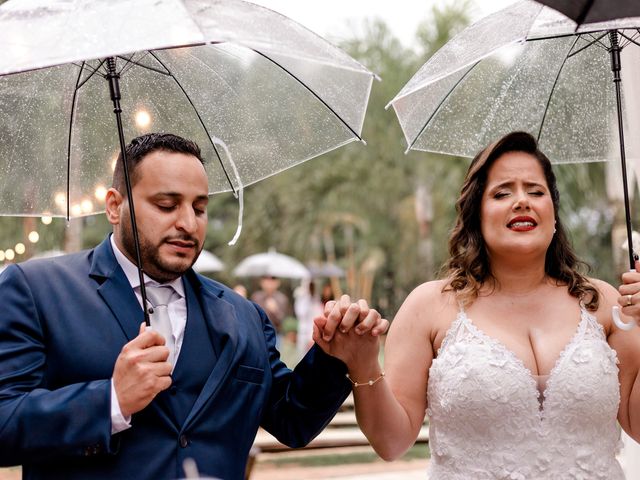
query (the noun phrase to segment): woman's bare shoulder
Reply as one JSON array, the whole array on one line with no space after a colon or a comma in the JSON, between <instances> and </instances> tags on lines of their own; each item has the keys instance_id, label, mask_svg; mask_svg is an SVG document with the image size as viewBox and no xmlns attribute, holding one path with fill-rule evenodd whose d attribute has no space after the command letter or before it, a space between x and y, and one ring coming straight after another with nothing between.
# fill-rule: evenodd
<instances>
[{"instance_id":1,"label":"woman's bare shoulder","mask_svg":"<svg viewBox=\"0 0 640 480\"><path fill-rule=\"evenodd\" d=\"M605 281L595 278L588 278L588 280L597 290L599 294L599 298L598 309L594 313L599 323L604 327L606 332L610 333L612 326L611 308L617 304L617 299L619 295L618 291L612 285Z\"/></svg>"},{"instance_id":2,"label":"woman's bare shoulder","mask_svg":"<svg viewBox=\"0 0 640 480\"><path fill-rule=\"evenodd\" d=\"M455 295L450 291L445 290L446 280L434 280L422 284L418 286L409 294L398 313L399 317L408 312L408 316L421 323L439 317L441 313L456 306Z\"/></svg>"}]
</instances>

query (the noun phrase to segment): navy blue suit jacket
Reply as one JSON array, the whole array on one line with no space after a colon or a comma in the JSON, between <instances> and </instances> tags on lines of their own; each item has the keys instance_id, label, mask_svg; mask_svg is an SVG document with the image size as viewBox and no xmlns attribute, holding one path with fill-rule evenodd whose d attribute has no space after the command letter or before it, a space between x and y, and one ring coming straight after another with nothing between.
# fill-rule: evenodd
<instances>
[{"instance_id":1,"label":"navy blue suit jacket","mask_svg":"<svg viewBox=\"0 0 640 480\"><path fill-rule=\"evenodd\" d=\"M259 424L290 447L302 447L325 427L350 391L345 364L314 347L292 372L282 363L275 347L275 331L263 311L228 288L190 270L185 276L196 292L210 331L215 332L222 348L204 386L182 426L170 420L156 400L132 418L132 428L111 436L110 403L110 380L116 359L124 344L136 337L144 315L107 239L93 250L46 260L34 260L7 268L0 276L0 466L22 464L24 478L97 479L171 479L183 476L181 461L188 456L196 460L200 473L228 480L242 479L248 454Z\"/></svg>"}]
</instances>

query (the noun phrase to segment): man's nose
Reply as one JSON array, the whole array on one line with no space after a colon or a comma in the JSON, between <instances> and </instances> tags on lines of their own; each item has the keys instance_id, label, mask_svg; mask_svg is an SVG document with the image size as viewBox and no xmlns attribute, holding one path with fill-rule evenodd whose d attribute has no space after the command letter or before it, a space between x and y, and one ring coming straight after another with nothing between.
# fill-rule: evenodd
<instances>
[{"instance_id":1,"label":"man's nose","mask_svg":"<svg viewBox=\"0 0 640 480\"><path fill-rule=\"evenodd\" d=\"M176 221L176 228L177 228L186 232L191 233L195 232L197 225L196 217L195 212L190 208L186 207L181 209L180 209L178 217Z\"/></svg>"}]
</instances>

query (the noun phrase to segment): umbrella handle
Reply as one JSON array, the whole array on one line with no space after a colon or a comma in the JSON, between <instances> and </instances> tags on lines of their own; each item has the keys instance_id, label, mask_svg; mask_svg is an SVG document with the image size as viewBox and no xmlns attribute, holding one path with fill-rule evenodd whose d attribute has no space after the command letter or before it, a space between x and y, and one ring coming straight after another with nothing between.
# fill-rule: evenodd
<instances>
[{"instance_id":1,"label":"umbrella handle","mask_svg":"<svg viewBox=\"0 0 640 480\"><path fill-rule=\"evenodd\" d=\"M621 319L620 314L620 306L612 306L612 316L614 324L620 329L624 331L629 331L634 328L635 322L633 321L626 323ZM630 272L635 272L635 269L630 269Z\"/></svg>"},{"instance_id":2,"label":"umbrella handle","mask_svg":"<svg viewBox=\"0 0 640 480\"><path fill-rule=\"evenodd\" d=\"M629 331L634 328L635 324L633 321L626 323L621 319L620 314L620 306L612 306L612 317L615 325L620 329L624 331Z\"/></svg>"}]
</instances>

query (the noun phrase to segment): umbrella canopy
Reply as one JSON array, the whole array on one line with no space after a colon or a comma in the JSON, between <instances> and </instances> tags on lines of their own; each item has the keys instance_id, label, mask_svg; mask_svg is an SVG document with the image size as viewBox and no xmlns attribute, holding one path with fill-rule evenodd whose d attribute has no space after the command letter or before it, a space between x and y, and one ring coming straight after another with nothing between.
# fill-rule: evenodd
<instances>
[{"instance_id":1,"label":"umbrella canopy","mask_svg":"<svg viewBox=\"0 0 640 480\"><path fill-rule=\"evenodd\" d=\"M311 275L310 271L300 262L293 257L272 251L264 253L260 253L248 256L239 263L233 271L235 276L251 276L256 277L269 276L287 278L309 278Z\"/></svg>"},{"instance_id":2,"label":"umbrella canopy","mask_svg":"<svg viewBox=\"0 0 640 480\"><path fill-rule=\"evenodd\" d=\"M224 264L217 256L210 252L205 250L202 250L199 255L197 260L193 266L193 269L197 272L203 273L206 272L218 272L224 270Z\"/></svg>"},{"instance_id":3,"label":"umbrella canopy","mask_svg":"<svg viewBox=\"0 0 640 480\"><path fill-rule=\"evenodd\" d=\"M410 149L438 152L471 157L494 140L513 130L525 130L537 137L541 149L555 162L588 162L618 159L622 161L623 184L627 217L628 239L631 245L631 226L626 177L626 158L640 159L640 142L633 141L640 126L631 124L627 105L640 106L640 97L632 90L625 91L624 100L620 90L621 68L637 69L640 65L640 50L638 46L640 17L580 26L554 10L532 1L522 1L483 19L460 33L435 54L416 74L390 103L398 116ZM633 139L625 149L624 137Z\"/></svg>"},{"instance_id":4,"label":"umbrella canopy","mask_svg":"<svg viewBox=\"0 0 640 480\"><path fill-rule=\"evenodd\" d=\"M561 12L565 15L573 20L578 24L600 22L617 19L640 16L640 3L636 0L618 0L614 1L608 0L537 0L538 2L551 7Z\"/></svg>"},{"instance_id":5,"label":"umbrella canopy","mask_svg":"<svg viewBox=\"0 0 640 480\"><path fill-rule=\"evenodd\" d=\"M555 11L532 1L522 1L487 17L464 30L431 57L390 103L397 115L410 149L472 157L482 148L497 138L516 129L528 131L538 138L541 147L552 160L559 163L601 161L618 157L619 147L615 90L612 80L608 30L612 28L635 28L621 31L631 38L639 36L635 27L640 26L640 18L581 26L577 30L574 22ZM640 48L624 48L622 65L640 62ZM636 147L626 155L640 159L640 150ZM622 47L634 44L620 36Z\"/></svg>"},{"instance_id":6,"label":"umbrella canopy","mask_svg":"<svg viewBox=\"0 0 640 480\"><path fill-rule=\"evenodd\" d=\"M307 267L310 272L312 277L317 278L340 277L344 277L345 273L343 269L337 265L330 263L327 262L323 263L308 263Z\"/></svg>"},{"instance_id":7,"label":"umbrella canopy","mask_svg":"<svg viewBox=\"0 0 640 480\"><path fill-rule=\"evenodd\" d=\"M197 141L207 159L211 193L238 189L345 144L358 140L374 75L348 55L290 19L262 7L239 0L124 0L69 2L65 0L11 0L0 7L0 76L0 215L23 215L82 216L101 211L105 191L110 185L113 166L119 151L113 107L108 99L109 83L118 75L124 136L129 139L150 131L168 131Z\"/></svg>"}]
</instances>

